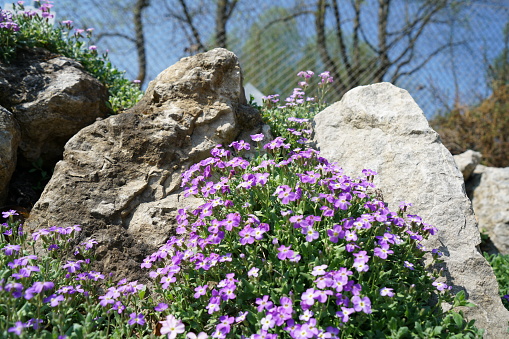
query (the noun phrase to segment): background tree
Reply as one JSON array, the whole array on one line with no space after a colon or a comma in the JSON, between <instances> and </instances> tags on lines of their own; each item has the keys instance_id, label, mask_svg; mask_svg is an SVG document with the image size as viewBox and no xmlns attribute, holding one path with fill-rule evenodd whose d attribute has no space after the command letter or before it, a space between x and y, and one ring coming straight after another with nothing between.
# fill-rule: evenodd
<instances>
[{"instance_id":1,"label":"background tree","mask_svg":"<svg viewBox=\"0 0 509 339\"><path fill-rule=\"evenodd\" d=\"M181 0L167 0L165 3L167 13L167 17L178 22L188 41L188 45L185 49L186 54L193 54L217 47L228 48L227 33L227 25L240 1L241 0L225 0L203 1ZM210 13L215 13L215 28L212 36L210 30L200 30L198 23L203 20L208 22L207 18L210 17ZM212 41L208 45L203 41Z\"/></svg>"},{"instance_id":2,"label":"background tree","mask_svg":"<svg viewBox=\"0 0 509 339\"><path fill-rule=\"evenodd\" d=\"M487 80L493 91L491 95L476 105L470 106L464 106L458 105L447 114L435 117L430 123L439 133L444 144L452 154L459 154L470 149L481 152L483 156L482 163L488 166L501 167L509 167L509 55L509 23L505 26L503 39L504 47L502 51L492 62L488 67L488 75Z\"/></svg>"},{"instance_id":3,"label":"background tree","mask_svg":"<svg viewBox=\"0 0 509 339\"><path fill-rule=\"evenodd\" d=\"M316 44L320 57L335 79L335 87L338 92L342 93L363 83L387 81L397 83L402 77L409 76L418 71L428 63L433 57L455 44L447 41L434 46L425 53L417 53L420 41L430 25L446 24L443 14L452 1L440 0L409 1L404 3L400 1L388 0L367 1L361 0L342 1L332 0L317 0L315 16L316 38ZM332 27L339 51L339 58L341 65L333 57L334 52L327 38L327 27ZM366 62L361 59L361 46L368 46L377 61ZM339 71L344 66L345 72Z\"/></svg>"}]
</instances>

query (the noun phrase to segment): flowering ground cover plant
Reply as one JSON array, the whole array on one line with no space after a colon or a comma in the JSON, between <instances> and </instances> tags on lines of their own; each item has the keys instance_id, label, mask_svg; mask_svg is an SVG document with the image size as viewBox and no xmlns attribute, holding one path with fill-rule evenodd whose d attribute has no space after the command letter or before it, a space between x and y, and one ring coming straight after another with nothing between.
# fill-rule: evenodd
<instances>
[{"instance_id":1,"label":"flowering ground cover plant","mask_svg":"<svg viewBox=\"0 0 509 339\"><path fill-rule=\"evenodd\" d=\"M373 171L364 170L357 179L347 176L337 164L330 163L315 150L304 147L311 132L308 117L302 117L311 100L280 108L289 114L296 109L301 117L287 116L286 125L275 119L276 130L287 134L266 141L262 134L252 135L250 141L237 141L226 147L219 145L212 150L210 157L193 166L182 175L186 196L194 195L203 198L203 204L197 209L178 210L176 233L167 243L140 264L154 282L153 290L135 282L120 281L116 286L105 274L91 270L92 248L97 242L91 239L72 250L69 241L80 229L79 225L41 230L27 237L13 210L4 212L0 247L0 332L2 337L75 338L151 338L163 335L169 338L428 338L477 338L483 334L454 307L467 306L463 292L451 297L448 286L440 279L440 272L424 266L424 256L429 255L437 259L440 253L424 247L422 241L436 232L435 228L423 222L420 217L406 213L412 204L402 203L398 211L390 211L384 202L376 198ZM35 241L42 241L47 252L45 256L34 254ZM445 313L440 306L443 301L451 303L453 308Z\"/></svg>"},{"instance_id":2,"label":"flowering ground cover plant","mask_svg":"<svg viewBox=\"0 0 509 339\"><path fill-rule=\"evenodd\" d=\"M71 58L81 63L85 69L98 79L108 88L110 95L108 103L115 114L132 106L141 99L142 93L137 84L131 82L124 77L125 72L121 72L112 65L106 53L99 54L97 46L86 43L83 39L91 40L93 28L84 29L74 28L71 20L62 21L55 27L50 23L49 19L54 17L50 10L53 6L53 1L45 0L39 1L40 7L36 10L29 10L24 8L24 1L19 1L13 5L13 11L5 10L0 8L0 60L11 63L21 49L38 47L47 49L51 52Z\"/></svg>"},{"instance_id":3,"label":"flowering ground cover plant","mask_svg":"<svg viewBox=\"0 0 509 339\"><path fill-rule=\"evenodd\" d=\"M108 276L91 269L92 249L97 242L92 238L71 249L70 241L80 230L80 226L54 227L37 231L30 236L24 232L20 222L14 220L18 213L13 210L2 212L2 217L9 220L1 225L0 243L0 338L125 338L133 336L137 328L127 318L133 313L137 315L137 325L143 321L143 315L136 313L144 300L145 286L134 282L121 281L116 285L112 284ZM34 248L36 242L43 242L46 253L36 254ZM66 258L68 252L74 252L73 258ZM108 296L114 294L114 299Z\"/></svg>"},{"instance_id":4,"label":"flowering ground cover plant","mask_svg":"<svg viewBox=\"0 0 509 339\"><path fill-rule=\"evenodd\" d=\"M179 209L177 236L172 237L160 250L147 258L141 266L150 270L150 275L160 285L157 291L169 301L166 324L180 325L177 331L165 326L170 338L185 332L194 336L268 338L282 338L443 337L475 337L481 334L471 323L465 322L461 314L453 311L444 314L439 305L443 301L465 306L464 295L459 293L453 302L448 293L449 287L438 279L438 272L429 273L423 265L424 254L429 253L437 257L439 252L423 248L421 241L436 232L435 228L422 222L421 217L405 214L408 204L402 204L397 212L388 211L385 203L372 197L374 172L366 169L358 179L349 178L336 164L329 163L314 150L295 148L280 136L262 146L263 135L252 135L256 147L242 141L231 144L232 151L219 146L211 152L213 156L191 167L183 176L186 195L199 195L206 202L195 210ZM248 161L238 155L252 148L259 152L264 149L267 153ZM430 299L436 293L439 302L431 304ZM294 123L305 123L304 119L294 119Z\"/></svg>"}]
</instances>

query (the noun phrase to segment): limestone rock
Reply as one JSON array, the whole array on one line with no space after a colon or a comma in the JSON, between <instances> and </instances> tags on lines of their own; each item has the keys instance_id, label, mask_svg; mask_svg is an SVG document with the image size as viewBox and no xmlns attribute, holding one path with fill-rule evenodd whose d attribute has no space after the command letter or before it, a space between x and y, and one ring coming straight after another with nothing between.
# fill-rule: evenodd
<instances>
[{"instance_id":1,"label":"limestone rock","mask_svg":"<svg viewBox=\"0 0 509 339\"><path fill-rule=\"evenodd\" d=\"M498 284L491 268L476 247L480 244L480 235L470 202L465 193L463 178L450 153L441 143L437 133L429 125L421 110L407 92L388 83L381 83L356 88L348 92L341 101L330 106L315 117L315 142L323 157L340 164L348 175L355 177L361 174L362 169L371 169L376 171L375 183L382 191L384 199L392 210L396 210L401 201L414 203L410 212L421 216L425 222L438 227L438 238L429 242L426 247L439 249L444 253L447 283L453 286L453 293L464 289L468 299L478 306L464 310L468 319L475 319L478 327L486 329L486 338L502 338L506 336L509 313L502 304L498 292Z\"/></svg>"},{"instance_id":2,"label":"limestone rock","mask_svg":"<svg viewBox=\"0 0 509 339\"><path fill-rule=\"evenodd\" d=\"M509 254L509 167L505 168L497 168L478 165L471 178L466 184L472 202L473 208L478 219L480 229L486 229L491 241L498 251L502 254Z\"/></svg>"},{"instance_id":3,"label":"limestone rock","mask_svg":"<svg viewBox=\"0 0 509 339\"><path fill-rule=\"evenodd\" d=\"M19 127L14 118L12 113L0 106L0 206L7 196L10 179L15 169L17 156L17 150L20 140L20 134Z\"/></svg>"},{"instance_id":4,"label":"limestone rock","mask_svg":"<svg viewBox=\"0 0 509 339\"><path fill-rule=\"evenodd\" d=\"M174 217L179 206L183 204L179 191L182 171L192 164L209 156L212 148L218 144L227 145L240 136L244 138L249 134L258 133L261 126L261 115L247 105L242 92L242 76L237 57L226 49L216 49L205 53L186 58L162 72L149 86L142 100L129 111L97 122L83 129L66 144L63 160L58 163L52 177L26 223L32 229L53 225L66 225L79 224L83 226L82 237L92 236L102 243L98 255L108 267L104 269L125 272L124 277L141 278L140 262L149 254L166 241L173 231Z\"/></svg>"},{"instance_id":5,"label":"limestone rock","mask_svg":"<svg viewBox=\"0 0 509 339\"><path fill-rule=\"evenodd\" d=\"M82 128L92 123L99 117L106 117L109 111L106 105L108 97L107 89L96 79L86 72L80 64L74 60L52 54L44 50L38 49L33 49L22 52L16 60L8 64L0 63L0 104L13 113L21 128L21 140L19 154L27 163L34 162L41 158L45 164L53 164L61 158L65 143Z\"/></svg>"},{"instance_id":6,"label":"limestone rock","mask_svg":"<svg viewBox=\"0 0 509 339\"><path fill-rule=\"evenodd\" d=\"M466 152L453 156L456 163L463 176L464 180L467 181L472 173L480 162L482 158L482 153L471 150L467 150Z\"/></svg>"}]
</instances>

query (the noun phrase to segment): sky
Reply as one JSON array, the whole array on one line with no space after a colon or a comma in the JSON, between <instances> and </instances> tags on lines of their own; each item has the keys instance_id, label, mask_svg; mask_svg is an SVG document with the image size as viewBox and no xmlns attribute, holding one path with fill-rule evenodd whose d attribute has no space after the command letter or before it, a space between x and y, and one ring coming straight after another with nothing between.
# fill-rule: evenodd
<instances>
[{"instance_id":1,"label":"sky","mask_svg":"<svg viewBox=\"0 0 509 339\"><path fill-rule=\"evenodd\" d=\"M489 95L490 89L486 85L486 65L500 53L503 47L503 29L509 18L509 1L493 1L477 0L464 6L454 25L430 25L423 35L416 54L421 60L442 42L452 38L457 44L455 48L439 54L417 73L402 79L396 85L408 90L429 118L453 104L456 97L462 105L474 104ZM137 73L137 59L134 43L117 35L134 36L131 10L135 0L54 0L56 21L73 20L76 28L93 28L96 39L91 41L98 46L99 53L107 51L112 62L119 70L125 70L127 78L134 79ZM162 71L187 55L185 50L189 45L190 32L183 29L169 14L180 12L175 0L152 1L144 14L145 33L148 63L148 80L152 80ZM231 45L239 49L248 38L251 25L265 12L276 5L290 9L314 10L315 0L241 0L234 15L227 28L231 33ZM190 0L190 9L196 16L196 25L205 44L210 43L214 25L214 0ZM368 40L376 46L376 0L365 0L365 10L361 19ZM418 0L393 0L395 5L389 23L389 29L396 30L404 19L405 10L411 12ZM300 45L315 34L313 16L308 14L297 18ZM271 68L271 62L279 63L289 59L288 55L274 56L260 67ZM351 27L352 10L345 6L345 29ZM233 50L241 55L241 66L248 63L249 54ZM295 82L297 78L285 79L280 80ZM238 38L238 42L232 41L234 37ZM112 33L118 36L107 36ZM287 96L291 93L280 93ZM333 24L329 17L329 25Z\"/></svg>"}]
</instances>

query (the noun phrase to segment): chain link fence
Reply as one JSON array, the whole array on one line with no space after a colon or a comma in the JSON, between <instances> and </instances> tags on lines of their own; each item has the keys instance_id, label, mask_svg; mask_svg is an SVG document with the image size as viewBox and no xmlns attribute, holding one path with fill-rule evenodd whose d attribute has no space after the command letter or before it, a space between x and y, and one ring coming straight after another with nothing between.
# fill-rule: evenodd
<instances>
[{"instance_id":1,"label":"chain link fence","mask_svg":"<svg viewBox=\"0 0 509 339\"><path fill-rule=\"evenodd\" d=\"M480 0L447 6L424 26L411 53L412 58L398 70L404 74L394 79L396 65L391 65L381 79L392 82L410 92L428 117L448 110L458 104L474 104L489 95L491 89L487 86L486 71L491 61L500 54L503 48L503 31L509 17L509 3L505 1L485 1ZM298 71L310 69L316 72L328 70L331 65L324 61L318 45L317 13L320 0L238 0L226 24L226 46L239 56L245 80L266 95L278 93L286 97L296 85ZM172 0L154 1L144 0L142 16L144 43L146 54L146 79L144 86L162 71L184 57L216 46L217 3L222 0ZM61 0L56 2L54 8L58 21L73 20L76 28L94 28L93 44L97 45L100 53L107 50L114 65L126 72L127 77L134 80L140 72L134 20L134 11L140 0ZM374 0L362 0L362 13L357 16L355 5L361 1L338 1L343 39L347 46L343 53L349 56L351 63L349 70L341 56L341 47L337 42L337 22L332 1L323 1L325 10L323 26L331 60L336 60L337 74L345 77L355 69L356 73L351 78L358 86L376 81L375 71L381 62L379 40L379 2ZM397 36L412 19L419 15L420 5L426 1L392 0L387 25L388 41ZM403 53L407 42L412 38L411 34L393 45L386 55L389 60L393 60ZM329 100L337 100L342 92L338 90ZM355 46L355 27L360 38ZM184 2L187 13L182 8Z\"/></svg>"}]
</instances>

